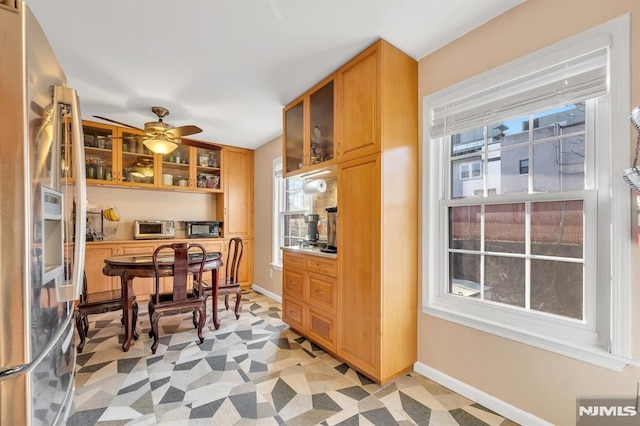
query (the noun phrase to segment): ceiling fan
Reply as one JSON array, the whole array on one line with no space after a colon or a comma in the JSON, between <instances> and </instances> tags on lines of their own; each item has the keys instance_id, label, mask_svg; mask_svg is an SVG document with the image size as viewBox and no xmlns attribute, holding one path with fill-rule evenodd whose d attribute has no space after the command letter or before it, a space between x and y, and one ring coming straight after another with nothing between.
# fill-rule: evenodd
<instances>
[{"instance_id":1,"label":"ceiling fan","mask_svg":"<svg viewBox=\"0 0 640 426\"><path fill-rule=\"evenodd\" d=\"M189 125L174 127L164 122L162 118L169 114L169 110L163 107L155 106L150 109L158 118L158 121L145 122L144 129L101 116L94 115L93 117L116 124L144 132L143 143L148 149L155 153L166 154L176 149L179 143L181 144L203 148L211 148L206 142L202 142L185 139L181 137L199 133L203 131L197 126L193 125Z\"/></svg>"}]
</instances>

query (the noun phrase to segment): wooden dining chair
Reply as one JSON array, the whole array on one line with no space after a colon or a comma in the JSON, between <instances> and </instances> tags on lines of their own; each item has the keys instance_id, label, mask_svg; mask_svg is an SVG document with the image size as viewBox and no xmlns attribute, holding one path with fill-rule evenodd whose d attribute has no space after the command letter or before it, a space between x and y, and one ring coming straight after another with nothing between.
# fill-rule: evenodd
<instances>
[{"instance_id":1,"label":"wooden dining chair","mask_svg":"<svg viewBox=\"0 0 640 426\"><path fill-rule=\"evenodd\" d=\"M81 354L85 345L86 339L89 329L89 323L87 315L105 313L124 309L124 302L122 288L113 290L89 293L86 273L83 273L83 278L82 291L78 302L75 308L75 314L76 328L81 341L77 346L77 352ZM132 336L136 341L138 338L138 334L135 329L138 315L138 304L134 295L133 299ZM124 324L124 317L120 320Z\"/></svg>"},{"instance_id":2,"label":"wooden dining chair","mask_svg":"<svg viewBox=\"0 0 640 426\"><path fill-rule=\"evenodd\" d=\"M155 354L158 344L158 321L161 316L172 315L191 312L199 316L197 332L201 344L204 340L202 330L205 322L206 310L202 289L202 278L206 259L206 250L202 245L195 243L174 243L159 246L154 252L152 256L155 273L155 291L150 297L148 308L151 327L149 336L155 338L150 350ZM161 293L160 267L167 264L165 255L174 257L171 266L173 279L172 292ZM188 275L194 275L194 291L188 290ZM190 263L189 255L201 255L201 260Z\"/></svg>"},{"instance_id":3,"label":"wooden dining chair","mask_svg":"<svg viewBox=\"0 0 640 426\"><path fill-rule=\"evenodd\" d=\"M225 309L229 310L229 295L235 294L235 303L234 312L237 320L239 317L239 312L242 295L240 285L238 281L239 275L239 269L243 253L243 240L236 236L229 241L225 266L225 276L218 279L218 296L224 295L225 301ZM212 284L203 280L202 286L206 305L206 299L212 296L213 292ZM220 324L217 315L217 300L212 299L212 310L213 312L212 319L215 329L218 329ZM195 327L197 323L197 317L194 312L193 322Z\"/></svg>"}]
</instances>

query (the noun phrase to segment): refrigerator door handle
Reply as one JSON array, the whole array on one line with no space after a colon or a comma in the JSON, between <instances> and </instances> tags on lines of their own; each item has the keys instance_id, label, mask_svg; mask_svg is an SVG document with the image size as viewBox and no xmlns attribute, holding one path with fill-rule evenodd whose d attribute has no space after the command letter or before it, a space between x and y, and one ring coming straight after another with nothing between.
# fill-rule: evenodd
<instances>
[{"instance_id":1,"label":"refrigerator door handle","mask_svg":"<svg viewBox=\"0 0 640 426\"><path fill-rule=\"evenodd\" d=\"M78 96L75 89L61 86L53 86L53 111L59 111L60 104L69 105L71 113L71 138L73 146L74 160L75 194L76 203L75 220L75 239L73 260L72 291L68 300L75 300L79 298L82 286L84 270L86 223L86 188L84 151L82 143L82 122ZM60 114L54 112L53 117L54 134L60 137ZM58 148L61 141L57 141Z\"/></svg>"}]
</instances>

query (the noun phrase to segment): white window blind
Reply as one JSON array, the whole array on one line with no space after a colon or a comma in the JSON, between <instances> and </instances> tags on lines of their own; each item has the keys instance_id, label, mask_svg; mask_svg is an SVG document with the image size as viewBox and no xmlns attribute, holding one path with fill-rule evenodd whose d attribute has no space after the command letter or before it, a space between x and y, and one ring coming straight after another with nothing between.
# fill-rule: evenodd
<instances>
[{"instance_id":1,"label":"white window blind","mask_svg":"<svg viewBox=\"0 0 640 426\"><path fill-rule=\"evenodd\" d=\"M535 70L512 80L493 85L481 91L438 106L431 111L431 137L439 137L490 124L499 120L528 114L532 111L548 108L552 105L565 105L573 102L597 97L606 94L608 90L607 69L609 47L603 47L551 66Z\"/></svg>"}]
</instances>

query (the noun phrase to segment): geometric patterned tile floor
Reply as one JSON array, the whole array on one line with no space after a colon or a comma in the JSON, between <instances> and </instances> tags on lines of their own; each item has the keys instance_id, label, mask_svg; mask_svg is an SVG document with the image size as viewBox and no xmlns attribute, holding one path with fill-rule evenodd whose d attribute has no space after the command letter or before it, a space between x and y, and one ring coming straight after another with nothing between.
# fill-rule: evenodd
<instances>
[{"instance_id":1,"label":"geometric patterned tile floor","mask_svg":"<svg viewBox=\"0 0 640 426\"><path fill-rule=\"evenodd\" d=\"M492 425L511 426L516 424L416 373L412 372L383 386L378 385L329 355L319 347L292 331L281 319L281 304L255 291L243 291L241 315L237 321L231 311L220 310L221 325L218 331L213 328L209 317L203 332L206 341L198 345L190 314L162 317L159 322L160 342L155 356L150 351L149 321L145 303L141 303L138 327L140 337L125 354L121 349L123 334L119 312L91 315L89 332L83 353L78 355L75 396L67 425L305 425Z\"/></svg>"}]
</instances>

